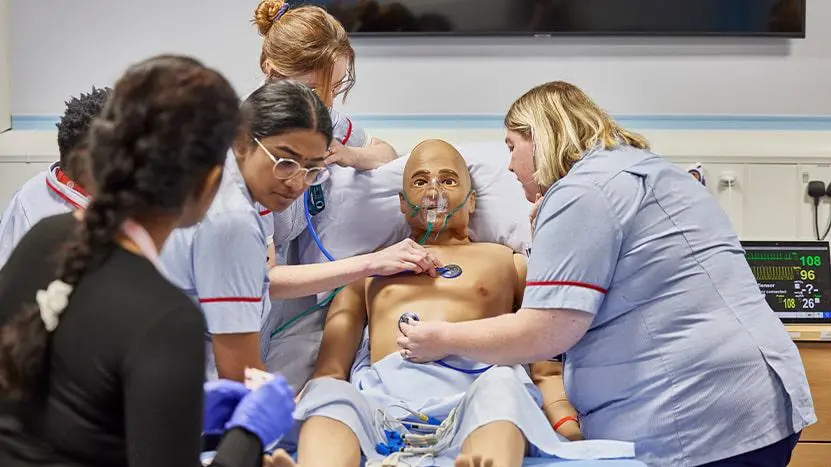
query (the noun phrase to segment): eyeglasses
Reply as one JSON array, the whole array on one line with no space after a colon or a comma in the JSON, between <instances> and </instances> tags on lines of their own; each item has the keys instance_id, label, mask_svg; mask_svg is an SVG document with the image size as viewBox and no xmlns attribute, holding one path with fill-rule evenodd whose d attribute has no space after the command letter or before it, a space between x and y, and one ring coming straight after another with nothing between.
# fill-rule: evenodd
<instances>
[{"instance_id":1,"label":"eyeglasses","mask_svg":"<svg viewBox=\"0 0 831 467\"><path fill-rule=\"evenodd\" d=\"M332 93L332 97L336 98L342 95L350 88L354 85L355 80L350 76L348 75L336 83L331 86L330 92ZM316 85L308 86L317 93L319 93L320 87Z\"/></svg>"},{"instance_id":2,"label":"eyeglasses","mask_svg":"<svg viewBox=\"0 0 831 467\"><path fill-rule=\"evenodd\" d=\"M309 185L318 185L326 181L329 177L329 170L325 167L304 168L296 161L292 159L275 157L257 138L252 138L274 163L273 170L273 174L277 179L286 180L294 178L298 173L302 173L304 182Z\"/></svg>"},{"instance_id":3,"label":"eyeglasses","mask_svg":"<svg viewBox=\"0 0 831 467\"><path fill-rule=\"evenodd\" d=\"M345 93L354 83L354 79L348 76L347 76L333 86L333 97L338 97Z\"/></svg>"},{"instance_id":4,"label":"eyeglasses","mask_svg":"<svg viewBox=\"0 0 831 467\"><path fill-rule=\"evenodd\" d=\"M333 99L342 95L355 84L355 79L348 73L343 79L332 85L331 91ZM311 85L305 81L299 81L301 82L317 93L319 93L320 87L317 85ZM273 74L269 77L273 79L293 79L288 77L277 74Z\"/></svg>"}]
</instances>

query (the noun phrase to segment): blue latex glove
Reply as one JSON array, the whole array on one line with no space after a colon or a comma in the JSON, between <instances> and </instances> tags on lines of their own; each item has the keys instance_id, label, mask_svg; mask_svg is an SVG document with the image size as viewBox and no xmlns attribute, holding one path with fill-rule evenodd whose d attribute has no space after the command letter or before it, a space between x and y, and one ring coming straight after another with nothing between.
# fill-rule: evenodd
<instances>
[{"instance_id":1,"label":"blue latex glove","mask_svg":"<svg viewBox=\"0 0 831 467\"><path fill-rule=\"evenodd\" d=\"M242 399L251 392L242 383L235 381L222 379L220 380L206 382L204 386L205 393L204 400L203 433L207 435L214 435L223 433L226 425Z\"/></svg>"},{"instance_id":2,"label":"blue latex glove","mask_svg":"<svg viewBox=\"0 0 831 467\"><path fill-rule=\"evenodd\" d=\"M244 397L226 426L228 430L238 427L244 429L257 436L261 441L264 448L285 434L292 428L294 421L292 416L295 406L293 393L283 375L275 375L274 379L264 384L257 390Z\"/></svg>"}]
</instances>

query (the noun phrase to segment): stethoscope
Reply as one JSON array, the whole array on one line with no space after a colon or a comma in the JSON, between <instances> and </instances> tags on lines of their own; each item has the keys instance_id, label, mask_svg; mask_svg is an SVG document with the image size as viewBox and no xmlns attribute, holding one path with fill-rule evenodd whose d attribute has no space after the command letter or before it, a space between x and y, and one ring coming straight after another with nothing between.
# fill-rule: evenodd
<instances>
[{"instance_id":1,"label":"stethoscope","mask_svg":"<svg viewBox=\"0 0 831 467\"><path fill-rule=\"evenodd\" d=\"M441 360L437 360L432 363L463 373L473 375L478 375L483 373L493 367L495 365L489 365L481 368L469 369L460 368L449 364ZM405 312L399 317L398 324L399 331L403 333L402 324L410 324L411 321L419 321L419 318L417 314L412 312Z\"/></svg>"},{"instance_id":2,"label":"stethoscope","mask_svg":"<svg viewBox=\"0 0 831 467\"><path fill-rule=\"evenodd\" d=\"M326 249L317 232L312 221L311 205L313 206L316 214L320 212L324 209L325 205L319 185L315 185L305 192L303 200L304 210L304 215L307 229L319 251L325 256L328 261L336 261L333 255ZM274 338L300 320L310 314L326 307L333 300L335 296L343 287L338 287L331 292L321 301L302 311L270 333L270 338ZM440 276L447 279L456 278L462 274L462 268L454 264L450 264L435 269ZM412 272L406 271L395 275L404 275L413 274ZM314 194L310 196L310 192L314 189L316 190ZM313 202L312 197L315 198Z\"/></svg>"},{"instance_id":3,"label":"stethoscope","mask_svg":"<svg viewBox=\"0 0 831 467\"><path fill-rule=\"evenodd\" d=\"M307 225L307 229L317 247L326 258L330 261L335 261L334 257L324 246L313 224L310 209L310 190L304 193L304 213ZM463 272L460 266L453 264L449 264L435 269L440 276L447 279L452 279L460 276ZM433 363L462 373L476 375L483 373L492 367L492 365L476 369L467 369L456 367L447 363L442 360L433 361ZM401 327L403 323L407 323L419 320L418 314L410 312L405 312L399 317L398 324L399 331L403 332ZM299 314L292 322L324 305L319 304ZM323 209L322 199L315 202L315 206L318 211ZM331 300L340 289L336 289L324 302ZM282 326L272 334L272 338L279 331L286 327ZM398 273L401 274L413 274L410 272Z\"/></svg>"},{"instance_id":4,"label":"stethoscope","mask_svg":"<svg viewBox=\"0 0 831 467\"><path fill-rule=\"evenodd\" d=\"M308 231L317 247L324 256L330 261L336 261L333 255L326 249L318 235L312 221L312 216L310 210L310 198L309 191L304 192L304 213ZM462 274L462 268L454 264L449 264L435 269L442 278L451 279L458 277ZM409 271L405 271L394 275L407 275L413 273ZM321 202L316 202L315 205L317 208L322 210ZM380 276L374 275L373 277L391 277L389 276Z\"/></svg>"}]
</instances>

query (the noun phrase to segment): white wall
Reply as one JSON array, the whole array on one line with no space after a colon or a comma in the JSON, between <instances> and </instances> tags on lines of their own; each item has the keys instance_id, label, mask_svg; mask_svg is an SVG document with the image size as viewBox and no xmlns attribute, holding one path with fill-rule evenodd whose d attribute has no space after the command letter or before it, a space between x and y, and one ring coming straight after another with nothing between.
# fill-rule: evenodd
<instances>
[{"instance_id":1,"label":"white wall","mask_svg":"<svg viewBox=\"0 0 831 467\"><path fill-rule=\"evenodd\" d=\"M576 82L614 114L691 114L828 115L831 104L831 4L830 0L807 0L807 38L803 40L770 39L666 38L551 38L476 38L356 39L358 84L346 108L355 114L501 114L511 101L530 86L556 78ZM12 27L12 114L60 114L63 99L89 87L111 83L129 63L156 53L173 52L192 54L221 69L243 93L252 89L258 81L259 38L249 21L257 1L145 0L139 2L123 0L11 0L14 23Z\"/></svg>"},{"instance_id":2,"label":"white wall","mask_svg":"<svg viewBox=\"0 0 831 467\"><path fill-rule=\"evenodd\" d=\"M11 81L10 58L11 46L10 39L11 35L10 28L11 23L10 12L10 0L0 0L0 133L11 127Z\"/></svg>"},{"instance_id":3,"label":"white wall","mask_svg":"<svg viewBox=\"0 0 831 467\"><path fill-rule=\"evenodd\" d=\"M552 79L565 79L584 87L600 104L616 115L657 116L723 115L726 127L734 116L817 115L822 129L831 130L831 28L831 0L808 0L806 40L689 38L551 38L469 38L363 39L354 41L358 54L358 83L346 107L353 115L398 116L404 114L455 115L443 121L430 117L414 123L399 119L394 125L380 117L368 129L404 151L425 137L442 137L451 141L500 140L504 137L493 120L478 126L474 117L461 127L443 123L465 115L500 115L513 99L532 85ZM131 62L165 51L195 55L225 73L243 94L259 83L259 38L249 20L257 1L145 0L138 2L123 0L0 0L12 6L12 113L16 116L61 114L64 99L94 85L109 85ZM678 120L666 130L635 126L651 138L656 151L683 165L699 160L704 162L711 188L745 238L811 238L813 229L810 205L804 194L807 181L815 178L831 183L831 131L692 131ZM57 157L54 130L46 131L13 131L0 136L0 206L4 206L16 185ZM722 171L732 171L738 179L731 191L720 190L715 182ZM823 225L830 209L826 201L819 211ZM51 127L48 117L42 127Z\"/></svg>"},{"instance_id":4,"label":"white wall","mask_svg":"<svg viewBox=\"0 0 831 467\"><path fill-rule=\"evenodd\" d=\"M831 132L681 131L655 130L643 132L651 141L654 150L685 168L695 162L703 163L709 189L729 214L738 233L745 239L813 239L813 206L806 196L807 181L816 179L831 184ZM6 204L14 189L33 174L46 168L49 162L58 158L54 131L20 131L0 145L0 209ZM443 138L455 143L482 141L500 142L504 136L501 130L452 130L434 128L430 129L387 130L385 135L397 148L408 149L422 139L429 137ZM827 197L819 209L821 232L825 227L831 208ZM735 185L730 191L718 185L719 176L730 173L736 177Z\"/></svg>"}]
</instances>

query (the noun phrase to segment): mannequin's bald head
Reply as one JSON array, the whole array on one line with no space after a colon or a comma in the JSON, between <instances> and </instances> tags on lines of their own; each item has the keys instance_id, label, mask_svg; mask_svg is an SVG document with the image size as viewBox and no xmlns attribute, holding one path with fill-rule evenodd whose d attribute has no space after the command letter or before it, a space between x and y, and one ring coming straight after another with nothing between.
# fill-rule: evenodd
<instances>
[{"instance_id":1,"label":"mannequin's bald head","mask_svg":"<svg viewBox=\"0 0 831 467\"><path fill-rule=\"evenodd\" d=\"M472 180L465 160L456 148L446 141L431 138L416 145L411 152L404 168L402 193L410 200L418 206L431 180L437 180L446 198L450 210L456 210L448 221L447 228L467 231L470 215L475 211L475 193L471 193L472 189ZM408 216L408 221L414 230L425 221L419 217ZM402 195L401 200L401 211L406 214L413 211Z\"/></svg>"}]
</instances>

